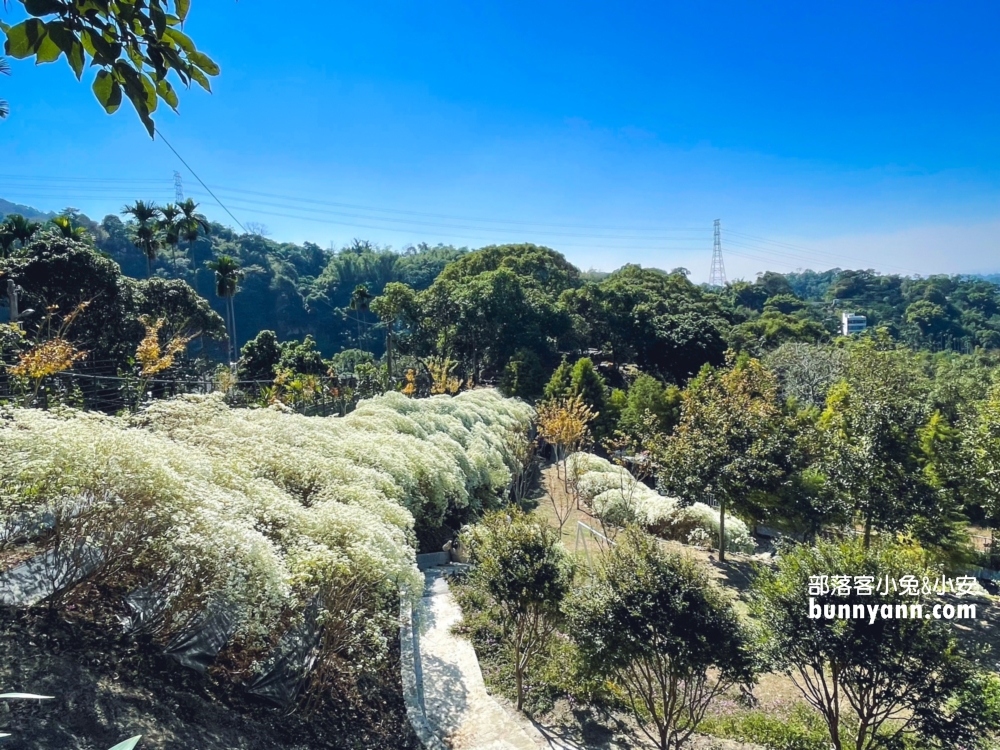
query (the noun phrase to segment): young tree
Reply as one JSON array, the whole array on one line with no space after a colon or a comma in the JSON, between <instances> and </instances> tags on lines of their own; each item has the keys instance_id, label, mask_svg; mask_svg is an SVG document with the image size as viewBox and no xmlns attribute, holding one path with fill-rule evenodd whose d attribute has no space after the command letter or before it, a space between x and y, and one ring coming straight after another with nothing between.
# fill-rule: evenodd
<instances>
[{"instance_id":1,"label":"young tree","mask_svg":"<svg viewBox=\"0 0 1000 750\"><path fill-rule=\"evenodd\" d=\"M274 378L276 369L282 357L282 347L275 333L269 330L264 330L259 332L255 338L247 342L241 349L237 367L237 373L240 380L264 382L270 381Z\"/></svg>"},{"instance_id":2,"label":"young tree","mask_svg":"<svg viewBox=\"0 0 1000 750\"><path fill-rule=\"evenodd\" d=\"M384 288L382 294L371 301L370 307L372 312L378 316L386 332L386 363L388 380L392 382L393 370L393 345L395 338L395 328L401 318L414 309L416 297L414 291L408 285L398 282L390 282Z\"/></svg>"},{"instance_id":3,"label":"young tree","mask_svg":"<svg viewBox=\"0 0 1000 750\"><path fill-rule=\"evenodd\" d=\"M632 527L599 560L595 581L571 594L566 606L572 635L589 670L618 684L625 692L645 734L663 750L683 747L697 728L711 702L733 685L752 683L754 671L747 634L732 604L693 561L662 550L655 539ZM655 733L645 728L647 718L654 725Z\"/></svg>"},{"instance_id":4,"label":"young tree","mask_svg":"<svg viewBox=\"0 0 1000 750\"><path fill-rule=\"evenodd\" d=\"M584 402L582 398L578 395L553 401L545 401L538 405L537 413L538 437L552 446L557 472L557 478L562 478L564 493L561 497L557 497L557 493L549 493L561 530L571 510L576 504L574 496L570 494L571 482L567 460L570 455L588 445L591 439L590 425L596 416Z\"/></svg>"},{"instance_id":5,"label":"young tree","mask_svg":"<svg viewBox=\"0 0 1000 750\"><path fill-rule=\"evenodd\" d=\"M719 558L725 560L725 514L730 508L746 513L752 509L753 494L772 490L787 473L790 435L777 394L777 385L773 375L757 360L742 356L725 369L715 370L707 366L682 394L681 419L673 434L665 438L659 450L660 482L681 497L692 501L707 496L718 500L720 507Z\"/></svg>"},{"instance_id":6,"label":"young tree","mask_svg":"<svg viewBox=\"0 0 1000 750\"><path fill-rule=\"evenodd\" d=\"M912 522L912 534L921 544L935 552L952 569L966 568L972 562L973 550L968 532L969 520L963 511L962 498L969 484L968 474L960 431L949 424L947 419L936 410L925 425L918 430L918 458L927 501Z\"/></svg>"},{"instance_id":7,"label":"young tree","mask_svg":"<svg viewBox=\"0 0 1000 750\"><path fill-rule=\"evenodd\" d=\"M678 422L680 414L681 393L680 389L672 385L665 386L653 376L643 373L638 376L628 388L619 419L618 429L629 436L638 437L647 430L647 417L651 415L654 419L656 432L666 433Z\"/></svg>"},{"instance_id":8,"label":"young tree","mask_svg":"<svg viewBox=\"0 0 1000 750\"><path fill-rule=\"evenodd\" d=\"M969 489L983 507L992 527L1000 513L1000 385L992 387L985 398L977 403L970 418L963 428L963 439L969 475Z\"/></svg>"},{"instance_id":9,"label":"young tree","mask_svg":"<svg viewBox=\"0 0 1000 750\"><path fill-rule=\"evenodd\" d=\"M571 383L572 367L564 356L559 366L553 373L545 387L543 393L544 400L553 401L563 398L568 395Z\"/></svg>"},{"instance_id":10,"label":"young tree","mask_svg":"<svg viewBox=\"0 0 1000 750\"><path fill-rule=\"evenodd\" d=\"M523 707L525 675L531 662L548 644L560 619L560 606L570 587L572 579L572 563L554 529L531 518L518 509L510 508L489 514L467 532L461 543L469 550L473 568L471 579L473 585L489 596L495 606L495 614L514 669L518 711Z\"/></svg>"},{"instance_id":11,"label":"young tree","mask_svg":"<svg viewBox=\"0 0 1000 750\"><path fill-rule=\"evenodd\" d=\"M537 353L531 349L523 348L515 352L506 365L500 379L499 387L504 396L521 398L525 400L533 400L542 394L545 384L545 370Z\"/></svg>"},{"instance_id":12,"label":"young tree","mask_svg":"<svg viewBox=\"0 0 1000 750\"><path fill-rule=\"evenodd\" d=\"M835 749L871 750L876 747L896 747L904 735L921 735L925 741L967 736L959 722L970 718L954 711L954 704L976 673L963 655L952 630L940 620L928 619L934 599L919 587L913 594L897 590L876 591L875 581L915 577L916 582L938 575L918 548L875 544L868 548L856 541L845 543L820 542L816 547L799 546L782 551L775 568L762 570L752 589L753 610L765 626L779 666L785 670L808 702L822 715ZM873 588L859 590L854 576L872 577ZM870 606L891 614L870 619ZM837 577L848 582L844 591L838 591ZM853 714L853 722L844 722L843 711ZM928 617L910 608L919 604ZM862 617L853 616L857 606L866 614ZM858 727L853 738L846 725Z\"/></svg>"},{"instance_id":13,"label":"young tree","mask_svg":"<svg viewBox=\"0 0 1000 750\"><path fill-rule=\"evenodd\" d=\"M581 358L574 365L570 375L569 396L579 397L595 415L592 427L598 438L605 437L611 426L607 417L606 386L604 379L597 371L592 361L588 358Z\"/></svg>"},{"instance_id":14,"label":"young tree","mask_svg":"<svg viewBox=\"0 0 1000 750\"><path fill-rule=\"evenodd\" d=\"M840 493L847 498L864 525L865 544L870 543L873 528L891 532L905 529L934 498L928 491L918 460L918 433L929 417L926 399L927 386L907 351L892 349L882 349L874 342L864 342L851 350L845 369L845 378L831 388L818 425L827 432L830 449L825 469Z\"/></svg>"}]
</instances>

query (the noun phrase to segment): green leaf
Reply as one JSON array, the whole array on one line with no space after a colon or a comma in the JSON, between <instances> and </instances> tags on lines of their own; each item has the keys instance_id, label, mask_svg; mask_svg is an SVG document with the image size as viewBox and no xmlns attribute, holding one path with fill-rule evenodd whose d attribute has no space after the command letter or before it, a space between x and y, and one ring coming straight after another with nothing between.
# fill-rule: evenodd
<instances>
[{"instance_id":1,"label":"green leaf","mask_svg":"<svg viewBox=\"0 0 1000 750\"><path fill-rule=\"evenodd\" d=\"M155 124L149 114L133 100L132 102L142 122L151 138L155 138Z\"/></svg>"},{"instance_id":2,"label":"green leaf","mask_svg":"<svg viewBox=\"0 0 1000 750\"><path fill-rule=\"evenodd\" d=\"M140 78L145 94L147 112L153 113L157 108L158 104L157 87L151 78L146 74L141 74Z\"/></svg>"},{"instance_id":3,"label":"green leaf","mask_svg":"<svg viewBox=\"0 0 1000 750\"><path fill-rule=\"evenodd\" d=\"M57 0L24 0L23 4L27 13L33 16L41 16L59 13L65 7Z\"/></svg>"},{"instance_id":4,"label":"green leaf","mask_svg":"<svg viewBox=\"0 0 1000 750\"><path fill-rule=\"evenodd\" d=\"M127 55L135 67L139 70L143 68L145 61L141 52L138 48L129 45L126 49Z\"/></svg>"},{"instance_id":5,"label":"green leaf","mask_svg":"<svg viewBox=\"0 0 1000 750\"><path fill-rule=\"evenodd\" d=\"M201 70L193 66L189 66L188 71L192 79L193 79L207 91L211 93L211 86L209 80Z\"/></svg>"},{"instance_id":6,"label":"green leaf","mask_svg":"<svg viewBox=\"0 0 1000 750\"><path fill-rule=\"evenodd\" d=\"M39 19L31 18L6 30L5 54L16 59L24 59L36 53L39 45L46 35L45 26Z\"/></svg>"},{"instance_id":7,"label":"green leaf","mask_svg":"<svg viewBox=\"0 0 1000 750\"><path fill-rule=\"evenodd\" d=\"M75 33L62 21L53 21L46 24L47 35L65 56L78 79L82 76L84 61L83 48Z\"/></svg>"},{"instance_id":8,"label":"green leaf","mask_svg":"<svg viewBox=\"0 0 1000 750\"><path fill-rule=\"evenodd\" d=\"M197 51L189 52L187 56L188 60L203 71L210 76L217 76L220 72L219 66L206 55Z\"/></svg>"},{"instance_id":9,"label":"green leaf","mask_svg":"<svg viewBox=\"0 0 1000 750\"><path fill-rule=\"evenodd\" d=\"M155 32L157 37L162 37L168 26L166 16L160 8L153 6L150 11L151 17L153 23Z\"/></svg>"},{"instance_id":10,"label":"green leaf","mask_svg":"<svg viewBox=\"0 0 1000 750\"><path fill-rule=\"evenodd\" d=\"M93 86L93 90L98 100L105 109L108 114L112 114L117 111L120 106L122 97L121 87L118 83L108 71L102 70L98 72Z\"/></svg>"},{"instance_id":11,"label":"green leaf","mask_svg":"<svg viewBox=\"0 0 1000 750\"><path fill-rule=\"evenodd\" d=\"M37 47L35 58L37 64L41 64L53 62L58 59L62 52L58 44L47 33L40 41Z\"/></svg>"},{"instance_id":12,"label":"green leaf","mask_svg":"<svg viewBox=\"0 0 1000 750\"><path fill-rule=\"evenodd\" d=\"M78 41L74 40L74 44L66 55L67 59L77 78L81 79L85 61L83 45Z\"/></svg>"},{"instance_id":13,"label":"green leaf","mask_svg":"<svg viewBox=\"0 0 1000 750\"><path fill-rule=\"evenodd\" d=\"M197 53L195 43L183 32L175 28L165 30L164 38L174 42L178 47L187 53Z\"/></svg>"},{"instance_id":14,"label":"green leaf","mask_svg":"<svg viewBox=\"0 0 1000 750\"><path fill-rule=\"evenodd\" d=\"M158 95L175 111L177 111L179 101L176 93L170 83L166 80L162 78L156 85Z\"/></svg>"},{"instance_id":15,"label":"green leaf","mask_svg":"<svg viewBox=\"0 0 1000 750\"><path fill-rule=\"evenodd\" d=\"M7 700L49 700L53 699L53 696L45 696L37 694L23 693L15 692L17 693L8 693L0 694L0 699Z\"/></svg>"},{"instance_id":16,"label":"green leaf","mask_svg":"<svg viewBox=\"0 0 1000 750\"><path fill-rule=\"evenodd\" d=\"M116 51L114 48L103 35L92 30L85 28L81 36L81 39L86 49L95 59L100 65L109 65L117 59L121 50Z\"/></svg>"},{"instance_id":17,"label":"green leaf","mask_svg":"<svg viewBox=\"0 0 1000 750\"><path fill-rule=\"evenodd\" d=\"M142 737L142 735L138 735L120 743L109 749L112 750L133 750L138 744Z\"/></svg>"},{"instance_id":18,"label":"green leaf","mask_svg":"<svg viewBox=\"0 0 1000 750\"><path fill-rule=\"evenodd\" d=\"M190 0L176 0L176 14L183 23L186 19L190 9Z\"/></svg>"}]
</instances>

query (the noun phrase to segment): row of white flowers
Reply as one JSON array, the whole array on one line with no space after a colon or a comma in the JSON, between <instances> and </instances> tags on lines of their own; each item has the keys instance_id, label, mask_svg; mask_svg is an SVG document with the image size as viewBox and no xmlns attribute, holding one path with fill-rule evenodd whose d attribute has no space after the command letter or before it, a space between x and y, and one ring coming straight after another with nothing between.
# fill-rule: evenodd
<instances>
[{"instance_id":1,"label":"row of white flowers","mask_svg":"<svg viewBox=\"0 0 1000 750\"><path fill-rule=\"evenodd\" d=\"M618 525L633 522L660 536L685 542L718 544L719 530L719 512L704 503L683 506L678 499L662 495L639 481L625 468L589 453L579 452L567 458L567 474L575 481L581 499L591 506L595 514L607 523ZM726 547L729 551L752 552L756 547L743 520L726 514Z\"/></svg>"},{"instance_id":2,"label":"row of white flowers","mask_svg":"<svg viewBox=\"0 0 1000 750\"><path fill-rule=\"evenodd\" d=\"M211 601L222 601L237 616L239 644L263 657L274 636L300 620L308 605L317 599L337 611L321 613L321 618L351 621L369 632L353 636L366 647L355 655L357 669L373 669L385 655L385 636L398 613L398 593L419 594L423 581L415 566L414 522L439 523L450 507L462 507L505 489L511 478L510 434L526 433L533 415L529 406L486 389L414 401L394 392L371 400L344 418L309 418L277 409L231 409L218 397L190 396L156 403L134 418L113 418L75 411L9 410L0 413L0 551L25 543L26 530L56 527L34 540L41 543L86 544L102 549L103 563L95 578L102 585L127 589L154 582L167 596L167 630L180 628ZM346 611L336 591L360 586L367 595L351 597L349 606L365 611Z\"/></svg>"}]
</instances>

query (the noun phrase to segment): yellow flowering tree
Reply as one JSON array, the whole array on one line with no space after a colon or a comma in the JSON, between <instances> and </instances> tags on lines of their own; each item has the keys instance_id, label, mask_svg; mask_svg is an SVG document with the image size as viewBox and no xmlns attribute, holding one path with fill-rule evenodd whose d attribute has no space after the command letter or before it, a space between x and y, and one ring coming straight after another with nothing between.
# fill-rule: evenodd
<instances>
[{"instance_id":1,"label":"yellow flowering tree","mask_svg":"<svg viewBox=\"0 0 1000 750\"><path fill-rule=\"evenodd\" d=\"M63 321L53 337L40 340L25 352L21 353L16 364L8 368L9 374L30 383L32 395L30 403L35 403L42 385L47 378L70 369L78 361L86 357L87 352L79 349L66 338L67 330L79 314L89 306L89 302L83 302L74 309ZM58 307L52 306L47 309L47 323L44 329L51 330L51 321Z\"/></svg>"},{"instance_id":2,"label":"yellow flowering tree","mask_svg":"<svg viewBox=\"0 0 1000 750\"><path fill-rule=\"evenodd\" d=\"M139 366L140 386L139 393L145 393L146 386L151 378L167 370L173 366L176 357L183 352L195 335L173 335L165 345L160 345L161 331L166 322L163 318L159 318L154 321L147 317L143 317L142 322L145 328L145 334L136 349L135 362Z\"/></svg>"}]
</instances>

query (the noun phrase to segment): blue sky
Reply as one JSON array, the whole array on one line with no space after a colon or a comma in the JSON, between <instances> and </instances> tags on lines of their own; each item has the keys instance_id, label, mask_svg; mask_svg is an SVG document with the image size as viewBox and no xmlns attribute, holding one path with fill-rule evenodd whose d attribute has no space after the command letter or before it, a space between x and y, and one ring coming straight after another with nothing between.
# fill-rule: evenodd
<instances>
[{"instance_id":1,"label":"blue sky","mask_svg":"<svg viewBox=\"0 0 1000 750\"><path fill-rule=\"evenodd\" d=\"M164 109L157 114L162 132L240 221L265 223L274 239L339 245L357 236L398 247L422 241L477 246L493 242L533 241L555 247L580 266L610 270L626 262L691 269L694 281L708 280L713 218L721 219L728 276L752 278L757 271L859 266L908 273L1000 271L997 247L1000 230L1000 45L994 44L1000 7L992 3L618 3L568 2L298 3L286 14L260 0L194 0L186 31L223 67L212 93L184 91L179 117ZM14 61L11 78L0 80L0 96L11 103L11 117L0 125L0 197L52 210L71 205L100 217L136 197L170 200L174 169L211 218L233 224L163 143L150 141L128 106L109 118L63 61L42 67Z\"/></svg>"}]
</instances>

